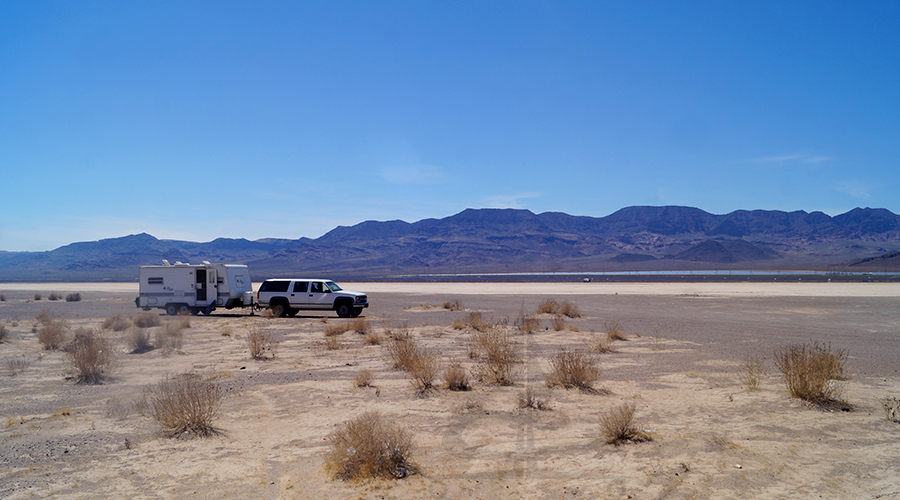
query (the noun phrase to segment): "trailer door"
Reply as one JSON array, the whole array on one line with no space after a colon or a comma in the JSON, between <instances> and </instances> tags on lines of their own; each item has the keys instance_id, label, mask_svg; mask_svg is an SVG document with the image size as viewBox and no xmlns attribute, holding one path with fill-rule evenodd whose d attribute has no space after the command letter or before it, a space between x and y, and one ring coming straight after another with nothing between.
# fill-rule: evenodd
<instances>
[{"instance_id":1,"label":"trailer door","mask_svg":"<svg viewBox=\"0 0 900 500\"><path fill-rule=\"evenodd\" d=\"M207 281L208 285L207 292L208 297L207 297L209 301L214 303L217 301L218 295L217 270L212 268L207 271L208 278Z\"/></svg>"},{"instance_id":2,"label":"trailer door","mask_svg":"<svg viewBox=\"0 0 900 500\"><path fill-rule=\"evenodd\" d=\"M198 268L195 273L196 287L196 301L199 306L201 302L205 303L207 300L207 292L205 284L207 271L203 268Z\"/></svg>"}]
</instances>

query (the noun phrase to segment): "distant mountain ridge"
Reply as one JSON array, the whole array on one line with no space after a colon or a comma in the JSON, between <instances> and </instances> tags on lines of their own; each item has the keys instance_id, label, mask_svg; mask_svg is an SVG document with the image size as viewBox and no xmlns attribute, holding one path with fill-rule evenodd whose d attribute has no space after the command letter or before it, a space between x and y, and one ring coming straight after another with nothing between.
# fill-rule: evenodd
<instances>
[{"instance_id":1,"label":"distant mountain ridge","mask_svg":"<svg viewBox=\"0 0 900 500\"><path fill-rule=\"evenodd\" d=\"M832 217L821 212L742 210L719 216L693 207L667 206L635 206L622 209L606 217L574 216L558 212L535 213L517 209L468 209L443 219L425 219L411 223L400 221L367 221L351 226L339 226L319 238L249 240L221 238L206 243L158 239L146 233L67 245L48 252L0 252L0 280L68 279L129 279L136 276L138 266L158 263L162 260L190 262L237 262L249 264L255 276L298 274L371 277L405 274L511 272L564 272L707 269L769 269L900 270L900 261L894 253L900 251L900 216L885 209L860 208Z\"/></svg>"}]
</instances>

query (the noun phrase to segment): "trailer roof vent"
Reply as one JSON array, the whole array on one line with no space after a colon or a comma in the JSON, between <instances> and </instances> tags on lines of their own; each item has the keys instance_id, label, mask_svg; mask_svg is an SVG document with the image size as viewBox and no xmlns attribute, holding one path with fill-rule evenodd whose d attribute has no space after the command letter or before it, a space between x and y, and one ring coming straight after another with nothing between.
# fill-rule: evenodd
<instances>
[{"instance_id":1,"label":"trailer roof vent","mask_svg":"<svg viewBox=\"0 0 900 500\"><path fill-rule=\"evenodd\" d=\"M162 262L164 266L169 266L171 265L168 260L164 259L163 258Z\"/></svg>"},{"instance_id":2,"label":"trailer roof vent","mask_svg":"<svg viewBox=\"0 0 900 500\"><path fill-rule=\"evenodd\" d=\"M205 260L201 262L205 265L210 265L212 264L208 261Z\"/></svg>"}]
</instances>

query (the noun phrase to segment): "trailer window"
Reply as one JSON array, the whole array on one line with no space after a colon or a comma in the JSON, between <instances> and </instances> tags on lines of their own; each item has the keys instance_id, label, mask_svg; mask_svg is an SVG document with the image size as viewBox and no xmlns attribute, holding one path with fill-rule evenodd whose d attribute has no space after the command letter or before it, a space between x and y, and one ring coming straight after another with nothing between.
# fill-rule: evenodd
<instances>
[{"instance_id":1,"label":"trailer window","mask_svg":"<svg viewBox=\"0 0 900 500\"><path fill-rule=\"evenodd\" d=\"M163 278L161 277L152 277L148 278L147 283L150 285L162 285L163 283Z\"/></svg>"}]
</instances>

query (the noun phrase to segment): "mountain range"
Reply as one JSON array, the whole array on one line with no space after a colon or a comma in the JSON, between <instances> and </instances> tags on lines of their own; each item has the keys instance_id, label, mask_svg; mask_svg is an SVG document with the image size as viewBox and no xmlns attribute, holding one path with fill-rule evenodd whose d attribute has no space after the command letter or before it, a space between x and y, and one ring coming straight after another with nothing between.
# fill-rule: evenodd
<instances>
[{"instance_id":1,"label":"mountain range","mask_svg":"<svg viewBox=\"0 0 900 500\"><path fill-rule=\"evenodd\" d=\"M204 261L248 264L254 277L297 275L371 278L401 275L459 273L631 271L640 270L706 270L715 269L780 270L889 271L900 270L900 216L885 209L857 208L833 217L821 212L756 210L714 215L697 208L674 206L639 206L624 208L606 217L574 216L557 212L536 213L518 209L468 209L452 216L409 223L402 221L366 221L350 227L340 226L318 238L245 240L221 238L205 243L159 239L145 233L91 242L74 243L46 252L0 252L0 280L134 279L139 265L179 261L197 263Z\"/></svg>"}]
</instances>

